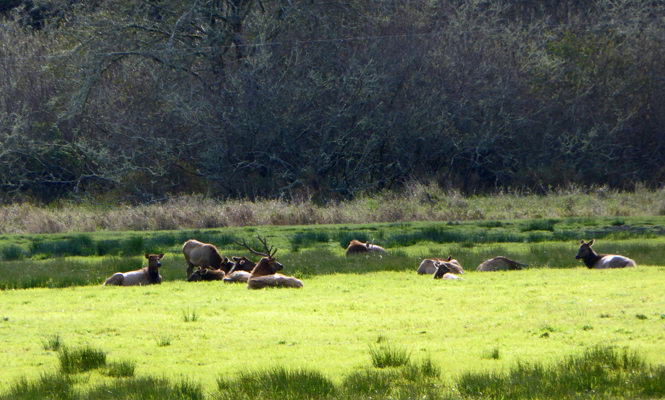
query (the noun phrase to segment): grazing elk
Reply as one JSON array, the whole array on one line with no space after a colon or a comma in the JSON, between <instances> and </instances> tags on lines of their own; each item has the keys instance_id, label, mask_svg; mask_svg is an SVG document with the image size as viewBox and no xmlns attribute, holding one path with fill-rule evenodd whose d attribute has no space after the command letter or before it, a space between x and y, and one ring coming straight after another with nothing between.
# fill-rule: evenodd
<instances>
[{"instance_id":1,"label":"grazing elk","mask_svg":"<svg viewBox=\"0 0 665 400\"><path fill-rule=\"evenodd\" d=\"M148 259L148 266L138 270L123 273L119 272L113 275L106 280L103 286L109 285L126 286L161 284L162 278L158 271L161 266L160 258L163 258L164 254L149 254L145 253L145 258Z\"/></svg>"},{"instance_id":2,"label":"grazing elk","mask_svg":"<svg viewBox=\"0 0 665 400\"><path fill-rule=\"evenodd\" d=\"M422 261L418 269L418 274L432 274L436 273L437 269L436 264L443 262L451 264L450 268L453 273L460 274L464 274L464 271L459 262L451 256L447 260L435 258L431 259L426 259Z\"/></svg>"},{"instance_id":3,"label":"grazing elk","mask_svg":"<svg viewBox=\"0 0 665 400\"><path fill-rule=\"evenodd\" d=\"M592 249L595 239L593 239L587 243L583 240L581 240L581 244L579 248L578 253L575 257L577 260L582 259L586 266L590 269L602 269L615 268L636 267L635 261L629 258L620 255L604 254L598 254Z\"/></svg>"},{"instance_id":4,"label":"grazing elk","mask_svg":"<svg viewBox=\"0 0 665 400\"><path fill-rule=\"evenodd\" d=\"M207 268L197 267L197 269L192 273L188 279L188 282L201 281L217 281L224 280L226 275L222 269L213 269Z\"/></svg>"},{"instance_id":5,"label":"grazing elk","mask_svg":"<svg viewBox=\"0 0 665 400\"><path fill-rule=\"evenodd\" d=\"M187 272L187 277L190 277L195 267L218 269L222 268L222 262L223 260L215 246L211 244L203 243L193 239L192 239L185 242L183 246L183 254L188 265Z\"/></svg>"},{"instance_id":6,"label":"grazing elk","mask_svg":"<svg viewBox=\"0 0 665 400\"><path fill-rule=\"evenodd\" d=\"M278 249L273 252L273 247L268 248L266 241L257 236L256 238L264 245L265 252L261 253L249 247L244 240L242 244L237 242L235 243L246 248L252 253L263 256L263 257L253 269L248 279L247 289L261 289L267 287L286 287L299 288L303 287L303 283L298 278L290 277L277 273L277 272L283 269L283 265L277 262L274 257Z\"/></svg>"},{"instance_id":7,"label":"grazing elk","mask_svg":"<svg viewBox=\"0 0 665 400\"><path fill-rule=\"evenodd\" d=\"M346 250L346 256L353 255L361 254L365 254L375 252L381 254L386 254L386 250L382 247L369 242L363 243L355 239L353 239L348 246Z\"/></svg>"},{"instance_id":8,"label":"grazing elk","mask_svg":"<svg viewBox=\"0 0 665 400\"><path fill-rule=\"evenodd\" d=\"M487 260L480 264L476 270L481 272L488 271L511 270L520 270L527 265L501 256L500 256Z\"/></svg>"},{"instance_id":9,"label":"grazing elk","mask_svg":"<svg viewBox=\"0 0 665 400\"><path fill-rule=\"evenodd\" d=\"M461 280L463 280L463 278L457 276L450 272L455 272L459 266L451 262L445 261L440 261L433 264L436 269L434 273L433 279ZM449 257L449 261L450 259L453 257Z\"/></svg>"}]
</instances>

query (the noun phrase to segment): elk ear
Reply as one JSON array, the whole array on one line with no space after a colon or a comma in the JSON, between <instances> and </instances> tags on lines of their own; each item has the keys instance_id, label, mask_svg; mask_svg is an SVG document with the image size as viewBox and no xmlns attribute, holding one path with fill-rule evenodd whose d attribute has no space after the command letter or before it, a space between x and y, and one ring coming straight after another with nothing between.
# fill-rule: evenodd
<instances>
[{"instance_id":1,"label":"elk ear","mask_svg":"<svg viewBox=\"0 0 665 400\"><path fill-rule=\"evenodd\" d=\"M447 261L451 261L452 259L452 255L449 255L449 257Z\"/></svg>"},{"instance_id":2,"label":"elk ear","mask_svg":"<svg viewBox=\"0 0 665 400\"><path fill-rule=\"evenodd\" d=\"M595 239L592 239L588 244L589 248L590 247L594 244Z\"/></svg>"},{"instance_id":3,"label":"elk ear","mask_svg":"<svg viewBox=\"0 0 665 400\"><path fill-rule=\"evenodd\" d=\"M239 259L237 256L232 256L232 259L237 262Z\"/></svg>"},{"instance_id":4,"label":"elk ear","mask_svg":"<svg viewBox=\"0 0 665 400\"><path fill-rule=\"evenodd\" d=\"M582 238L581 243L582 246L583 244L584 246L585 242Z\"/></svg>"},{"instance_id":5,"label":"elk ear","mask_svg":"<svg viewBox=\"0 0 665 400\"><path fill-rule=\"evenodd\" d=\"M163 253L158 255L158 259L162 259L163 258L165 254Z\"/></svg>"},{"instance_id":6,"label":"elk ear","mask_svg":"<svg viewBox=\"0 0 665 400\"><path fill-rule=\"evenodd\" d=\"M144 255L146 259L150 259L150 255L147 253L144 254Z\"/></svg>"}]
</instances>

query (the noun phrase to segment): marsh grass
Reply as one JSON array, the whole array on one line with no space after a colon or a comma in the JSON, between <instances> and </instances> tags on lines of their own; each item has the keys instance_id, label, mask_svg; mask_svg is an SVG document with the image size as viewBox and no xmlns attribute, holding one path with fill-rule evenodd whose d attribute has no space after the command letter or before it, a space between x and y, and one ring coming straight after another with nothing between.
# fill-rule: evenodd
<instances>
[{"instance_id":1,"label":"marsh grass","mask_svg":"<svg viewBox=\"0 0 665 400\"><path fill-rule=\"evenodd\" d=\"M65 374L75 374L100 368L106 366L106 353L103 351L89 347L86 347L78 349L70 349L63 346L60 350L58 356L60 364L60 371Z\"/></svg>"},{"instance_id":2,"label":"marsh grass","mask_svg":"<svg viewBox=\"0 0 665 400\"><path fill-rule=\"evenodd\" d=\"M628 399L650 390L650 395L657 394L662 395L660 383L656 385L645 384L655 372L659 377L660 367L655 369L647 367L644 359L626 350L620 351L611 347L597 346L578 356L570 356L560 362L547 366L541 363L518 362L507 374L480 372L482 373L463 373L456 384L461 394L466 397L507 398L515 399L528 398L569 398L582 394L624 396Z\"/></svg>"},{"instance_id":3,"label":"marsh grass","mask_svg":"<svg viewBox=\"0 0 665 400\"><path fill-rule=\"evenodd\" d=\"M168 335L163 335L158 338L159 337L155 337L155 340L158 346L160 347L164 347L169 346L172 344L172 340L170 336Z\"/></svg>"},{"instance_id":4,"label":"marsh grass","mask_svg":"<svg viewBox=\"0 0 665 400\"><path fill-rule=\"evenodd\" d=\"M199 320L200 316L196 314L196 310L195 308L190 311L189 308L182 310L182 316L183 322L195 322Z\"/></svg>"},{"instance_id":5,"label":"marsh grass","mask_svg":"<svg viewBox=\"0 0 665 400\"><path fill-rule=\"evenodd\" d=\"M107 376L118 378L122 378L133 377L135 373L136 363L129 361L121 361L119 362L112 362L108 364L105 372Z\"/></svg>"},{"instance_id":6,"label":"marsh grass","mask_svg":"<svg viewBox=\"0 0 665 400\"><path fill-rule=\"evenodd\" d=\"M56 334L52 335L51 335L44 339L43 337L41 340L42 346L44 350L49 351L59 351L63 345L60 335Z\"/></svg>"},{"instance_id":7,"label":"marsh grass","mask_svg":"<svg viewBox=\"0 0 665 400\"><path fill-rule=\"evenodd\" d=\"M282 367L273 367L273 368L252 372L242 372L237 377L229 379L224 377L218 377L217 382L222 398L239 399L287 399L291 400L308 399L328 399L335 395L336 389L332 381L319 372L305 369L289 369Z\"/></svg>"},{"instance_id":8,"label":"marsh grass","mask_svg":"<svg viewBox=\"0 0 665 400\"><path fill-rule=\"evenodd\" d=\"M380 343L378 344L369 346L369 353L373 366L378 368L399 367L406 365L409 363L411 355L408 350L388 343Z\"/></svg>"},{"instance_id":9,"label":"marsh grass","mask_svg":"<svg viewBox=\"0 0 665 400\"><path fill-rule=\"evenodd\" d=\"M13 244L5 246L0 249L0 256L2 256L2 260L7 261L21 260L25 259L28 255L25 249L21 246Z\"/></svg>"}]
</instances>

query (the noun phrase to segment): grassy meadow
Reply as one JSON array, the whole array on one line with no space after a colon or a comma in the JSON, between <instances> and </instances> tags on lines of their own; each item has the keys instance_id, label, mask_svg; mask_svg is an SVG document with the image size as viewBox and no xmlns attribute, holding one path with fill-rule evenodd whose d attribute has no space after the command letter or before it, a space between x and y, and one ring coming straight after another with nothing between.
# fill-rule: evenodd
<instances>
[{"instance_id":1,"label":"grassy meadow","mask_svg":"<svg viewBox=\"0 0 665 400\"><path fill-rule=\"evenodd\" d=\"M535 218L400 221L371 223L243 225L220 227L149 230L81 230L40 233L23 232L0 235L0 399L25 398L91 399L95 398L362 399L452 398L661 398L665 396L665 268L664 215L644 212L633 215L546 216ZM305 288L250 291L243 285L186 282L182 243L191 238L215 244L224 256L250 255L232 241L245 239L258 249L257 234L279 249L276 257L285 267L284 273L304 280ZM164 253L161 285L138 287L100 287L113 272L137 269L145 265L144 253ZM637 269L592 271L574 259L580 239L594 239L597 252L624 254L636 260ZM442 281L415 274L422 258L455 256L467 272L460 281ZM478 263L500 254L529 265L522 271L475 273ZM379 257L344 257L344 248L354 238L385 246L389 254Z\"/></svg>"}]
</instances>

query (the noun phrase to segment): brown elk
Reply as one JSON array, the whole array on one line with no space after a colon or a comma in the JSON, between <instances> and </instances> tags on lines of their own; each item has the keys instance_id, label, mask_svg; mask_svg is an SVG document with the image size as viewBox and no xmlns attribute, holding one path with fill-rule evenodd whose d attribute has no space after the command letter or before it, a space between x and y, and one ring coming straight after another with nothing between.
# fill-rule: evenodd
<instances>
[{"instance_id":1,"label":"brown elk","mask_svg":"<svg viewBox=\"0 0 665 400\"><path fill-rule=\"evenodd\" d=\"M500 256L487 260L480 264L476 270L483 272L488 271L511 270L520 270L527 265L501 256Z\"/></svg>"},{"instance_id":2,"label":"brown elk","mask_svg":"<svg viewBox=\"0 0 665 400\"><path fill-rule=\"evenodd\" d=\"M450 272L455 272L459 266L447 261L439 261L434 264L436 270L434 273L433 279L459 280L463 280L463 278L457 276Z\"/></svg>"},{"instance_id":3,"label":"brown elk","mask_svg":"<svg viewBox=\"0 0 665 400\"><path fill-rule=\"evenodd\" d=\"M353 239L348 246L346 250L346 256L361 254L365 254L375 252L381 254L386 254L386 250L382 247L369 242L363 243L355 239Z\"/></svg>"},{"instance_id":4,"label":"brown elk","mask_svg":"<svg viewBox=\"0 0 665 400\"><path fill-rule=\"evenodd\" d=\"M264 245L265 252L258 252L247 245L244 240L242 244L237 242L235 243L246 248L252 253L263 256L263 257L253 269L248 279L247 289L261 289L267 287L286 287L299 288L303 287L303 283L298 278L290 277L277 273L284 268L282 264L278 263L274 257L278 249L273 250L273 245L269 250L266 241L257 236L256 238Z\"/></svg>"},{"instance_id":5,"label":"brown elk","mask_svg":"<svg viewBox=\"0 0 665 400\"><path fill-rule=\"evenodd\" d=\"M235 256L231 258L234 260L233 266L229 271L224 279L224 283L247 283L251 274L251 272L257 264L243 256L241 257L235 257Z\"/></svg>"},{"instance_id":6,"label":"brown elk","mask_svg":"<svg viewBox=\"0 0 665 400\"><path fill-rule=\"evenodd\" d=\"M145 253L145 258L148 259L148 266L138 270L123 273L119 272L113 275L106 280L103 286L110 285L127 286L161 284L162 278L158 271L161 266L160 258L163 258L164 254L149 254Z\"/></svg>"},{"instance_id":7,"label":"brown elk","mask_svg":"<svg viewBox=\"0 0 665 400\"><path fill-rule=\"evenodd\" d=\"M451 256L447 259L440 259L438 258L426 259L422 261L417 271L419 275L426 274L432 274L436 273L437 269L436 264L444 262L447 263L452 264L450 267L451 271L456 274L464 274L464 271L459 262Z\"/></svg>"},{"instance_id":8,"label":"brown elk","mask_svg":"<svg viewBox=\"0 0 665 400\"><path fill-rule=\"evenodd\" d=\"M620 255L606 254L598 254L592 249L595 239L593 239L587 243L583 240L581 240L581 244L579 248L578 253L575 257L577 260L581 259L589 269L604 269L615 268L636 267L635 261L629 258Z\"/></svg>"},{"instance_id":9,"label":"brown elk","mask_svg":"<svg viewBox=\"0 0 665 400\"><path fill-rule=\"evenodd\" d=\"M188 279L188 282L200 281L217 281L225 279L226 273L221 269L213 269L207 268L197 267L197 269L192 273Z\"/></svg>"},{"instance_id":10,"label":"brown elk","mask_svg":"<svg viewBox=\"0 0 665 400\"><path fill-rule=\"evenodd\" d=\"M195 267L218 269L222 268L222 262L223 260L215 246L211 244L203 243L193 239L192 239L185 242L182 249L186 261L188 265L187 272L187 277L190 277Z\"/></svg>"}]
</instances>

